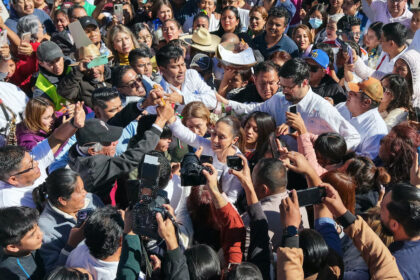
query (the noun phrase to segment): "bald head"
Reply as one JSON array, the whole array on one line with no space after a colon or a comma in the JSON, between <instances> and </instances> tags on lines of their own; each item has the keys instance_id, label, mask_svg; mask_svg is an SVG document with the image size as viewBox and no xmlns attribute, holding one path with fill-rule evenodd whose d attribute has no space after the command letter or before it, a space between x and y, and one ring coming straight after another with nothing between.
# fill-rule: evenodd
<instances>
[{"instance_id":1,"label":"bald head","mask_svg":"<svg viewBox=\"0 0 420 280\"><path fill-rule=\"evenodd\" d=\"M240 43L240 39L239 38L236 34L232 33L225 33L221 38L221 43L225 43L238 44Z\"/></svg>"}]
</instances>

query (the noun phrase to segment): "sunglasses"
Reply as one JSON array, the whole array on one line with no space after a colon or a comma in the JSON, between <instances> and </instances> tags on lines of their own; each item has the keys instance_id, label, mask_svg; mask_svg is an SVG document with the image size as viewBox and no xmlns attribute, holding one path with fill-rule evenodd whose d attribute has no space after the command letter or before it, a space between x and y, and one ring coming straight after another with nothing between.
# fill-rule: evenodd
<instances>
[{"instance_id":1,"label":"sunglasses","mask_svg":"<svg viewBox=\"0 0 420 280\"><path fill-rule=\"evenodd\" d=\"M142 86L142 77L141 75L137 75L135 79L131 81L126 85L121 86L124 87L128 87L132 89L138 88L138 87Z\"/></svg>"},{"instance_id":2,"label":"sunglasses","mask_svg":"<svg viewBox=\"0 0 420 280\"><path fill-rule=\"evenodd\" d=\"M31 167L24 170L10 175L11 176L16 176L29 172L33 169L34 169L34 162L33 155L31 155Z\"/></svg>"}]
</instances>

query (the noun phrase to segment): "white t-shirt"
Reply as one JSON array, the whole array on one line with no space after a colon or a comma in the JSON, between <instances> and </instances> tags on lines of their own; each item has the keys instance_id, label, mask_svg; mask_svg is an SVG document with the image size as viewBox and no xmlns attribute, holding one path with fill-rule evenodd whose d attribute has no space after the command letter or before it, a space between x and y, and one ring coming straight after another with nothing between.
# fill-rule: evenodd
<instances>
[{"instance_id":1,"label":"white t-shirt","mask_svg":"<svg viewBox=\"0 0 420 280\"><path fill-rule=\"evenodd\" d=\"M47 139L45 139L32 149L31 153L36 161L38 161L41 175L34 183L33 185L24 187L19 187L13 186L3 181L0 181L0 207L21 206L25 206L35 208L35 204L32 198L32 193L33 189L39 185L44 182L47 177L46 169L54 160L54 155L51 149Z\"/></svg>"},{"instance_id":2,"label":"white t-shirt","mask_svg":"<svg viewBox=\"0 0 420 280\"><path fill-rule=\"evenodd\" d=\"M118 261L110 262L106 262L95 258L90 254L89 249L83 241L71 252L67 259L66 263L66 267L78 267L83 268L90 272L95 280L112 280L116 278L117 271L118 267Z\"/></svg>"}]
</instances>

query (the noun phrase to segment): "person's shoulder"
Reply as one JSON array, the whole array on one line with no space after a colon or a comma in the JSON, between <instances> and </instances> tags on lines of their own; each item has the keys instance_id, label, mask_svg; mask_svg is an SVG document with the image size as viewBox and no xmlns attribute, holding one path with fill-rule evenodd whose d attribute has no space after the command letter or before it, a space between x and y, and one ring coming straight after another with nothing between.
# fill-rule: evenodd
<instances>
[{"instance_id":1,"label":"person's shoulder","mask_svg":"<svg viewBox=\"0 0 420 280\"><path fill-rule=\"evenodd\" d=\"M51 19L49 15L44 11L39 9L34 9L34 10L33 14L40 18L42 20L47 19Z\"/></svg>"}]
</instances>

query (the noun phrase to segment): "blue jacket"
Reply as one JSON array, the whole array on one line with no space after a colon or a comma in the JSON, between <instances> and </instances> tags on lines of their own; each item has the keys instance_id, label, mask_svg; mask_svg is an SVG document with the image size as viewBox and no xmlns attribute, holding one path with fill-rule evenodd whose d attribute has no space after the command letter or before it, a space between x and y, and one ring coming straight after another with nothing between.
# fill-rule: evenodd
<instances>
[{"instance_id":1,"label":"blue jacket","mask_svg":"<svg viewBox=\"0 0 420 280\"><path fill-rule=\"evenodd\" d=\"M267 59L268 59L271 54L275 52L283 50L290 54L293 58L298 57L299 55L299 51L297 46L293 40L285 34L287 33L285 31L282 36L282 37L277 44L270 48L267 48L267 44L265 40L266 31L264 31L264 32L253 39L251 46L253 48L259 50L266 60Z\"/></svg>"},{"instance_id":2,"label":"blue jacket","mask_svg":"<svg viewBox=\"0 0 420 280\"><path fill-rule=\"evenodd\" d=\"M39 226L44 234L42 247L38 250L43 260L46 272L49 272L58 266L64 265L70 252L73 248L66 247L66 245L69 235L71 229L75 226L77 221L71 217L65 216L51 207L50 203L47 203L38 221ZM85 196L88 201L87 208L95 209L103 206L102 201L95 195L89 193Z\"/></svg>"}]
</instances>

